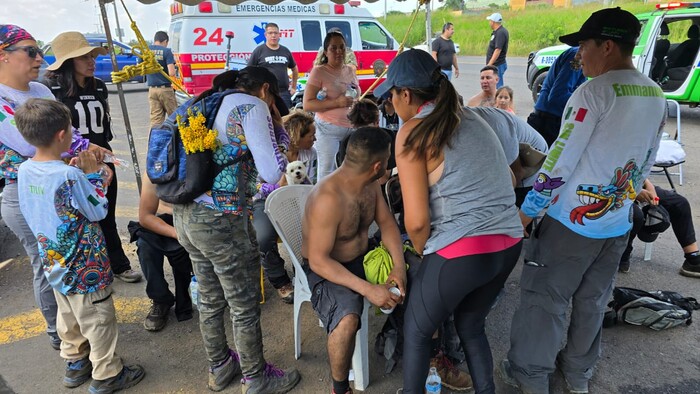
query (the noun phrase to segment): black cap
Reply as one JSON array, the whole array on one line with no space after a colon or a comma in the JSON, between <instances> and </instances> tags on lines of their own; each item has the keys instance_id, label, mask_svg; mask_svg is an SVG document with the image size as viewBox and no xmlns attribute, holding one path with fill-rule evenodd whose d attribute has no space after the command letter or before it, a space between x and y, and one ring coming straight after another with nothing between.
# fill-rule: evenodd
<instances>
[{"instance_id":1,"label":"black cap","mask_svg":"<svg viewBox=\"0 0 700 394\"><path fill-rule=\"evenodd\" d=\"M629 12L617 7L600 10L594 13L584 22L579 31L559 37L560 41L571 46L576 46L582 41L590 39L607 39L619 42L630 43L634 44L640 33L641 26L637 18Z\"/></svg>"},{"instance_id":2,"label":"black cap","mask_svg":"<svg viewBox=\"0 0 700 394\"><path fill-rule=\"evenodd\" d=\"M639 231L637 235L640 240L647 243L655 241L659 234L663 232L670 227L670 216L667 210L663 207L659 205L647 205L642 208L644 216L644 223Z\"/></svg>"}]
</instances>

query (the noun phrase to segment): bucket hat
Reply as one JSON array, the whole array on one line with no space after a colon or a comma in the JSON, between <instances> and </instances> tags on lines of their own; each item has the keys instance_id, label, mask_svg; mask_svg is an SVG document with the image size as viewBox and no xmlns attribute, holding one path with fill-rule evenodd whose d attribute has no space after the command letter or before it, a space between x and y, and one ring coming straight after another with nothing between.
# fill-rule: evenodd
<instances>
[{"instance_id":1,"label":"bucket hat","mask_svg":"<svg viewBox=\"0 0 700 394\"><path fill-rule=\"evenodd\" d=\"M52 41L51 46L54 54L56 58L55 62L47 67L47 70L54 71L60 68L66 60L76 58L90 53L102 55L106 55L109 52L103 47L90 46L86 38L80 32L65 32L60 34Z\"/></svg>"}]
</instances>

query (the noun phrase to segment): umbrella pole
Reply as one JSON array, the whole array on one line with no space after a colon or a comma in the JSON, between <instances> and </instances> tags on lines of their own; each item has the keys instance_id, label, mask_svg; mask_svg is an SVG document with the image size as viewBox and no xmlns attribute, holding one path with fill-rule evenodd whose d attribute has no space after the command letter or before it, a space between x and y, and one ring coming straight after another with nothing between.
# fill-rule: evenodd
<instances>
[{"instance_id":1,"label":"umbrella pole","mask_svg":"<svg viewBox=\"0 0 700 394\"><path fill-rule=\"evenodd\" d=\"M127 139L129 144L130 151L139 194L140 195L142 183L141 180L141 172L138 162L138 158L132 132L126 102L121 82L116 84L124 121ZM105 6L105 0L98 0L110 54L113 70L115 72L119 71L111 33Z\"/></svg>"}]
</instances>

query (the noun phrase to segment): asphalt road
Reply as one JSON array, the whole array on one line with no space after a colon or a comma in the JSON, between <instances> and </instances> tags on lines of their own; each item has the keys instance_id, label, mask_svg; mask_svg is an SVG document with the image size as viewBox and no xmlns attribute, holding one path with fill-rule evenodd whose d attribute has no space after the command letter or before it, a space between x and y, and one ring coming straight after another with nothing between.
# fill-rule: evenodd
<instances>
[{"instance_id":1,"label":"asphalt road","mask_svg":"<svg viewBox=\"0 0 700 394\"><path fill-rule=\"evenodd\" d=\"M658 332L643 327L619 326L605 330L603 336L603 352L591 384L591 393L700 393L700 324ZM87 385L72 391L61 387L64 363L50 347L34 305L29 264L18 242L3 223L0 229L0 392L35 393L41 392L64 393L87 390ZM119 333L118 353L129 363L137 362L143 365L147 374L143 382L126 392L153 393L179 392L206 393L206 363L196 319L178 324L172 315L167 327L160 333L146 332L141 325L148 308L144 283L127 284L115 279L114 287L118 303ZM324 335L307 304L303 311L303 357L298 361L293 359L292 307L281 303L271 287L266 285L267 303L261 307L266 359L282 366L299 368L304 378L294 393L328 393L330 386ZM655 243L651 262L642 262L644 246L637 240L630 273L617 275L619 285L651 290L675 290L687 296L700 297L700 281L677 275L684 256L670 229ZM682 111L682 131L687 157L684 184L677 189L690 200L695 210L693 218L697 224L700 211L699 178L700 160L694 156L700 144L700 111L685 107ZM521 270L520 263L507 282L504 296L487 320L487 331L496 363L504 358L508 349L511 319L519 299L518 282ZM129 170L118 172L119 186L118 222L125 248L132 258L134 269L140 270L133 245L128 243L127 222L137 218L138 194L132 166ZM125 85L126 97L139 164L144 165L148 128L148 101L143 85ZM383 374L384 359L373 353L374 338L383 323L383 316L370 315L370 385L366 393L394 393L401 385L401 365L390 374ZM533 106L525 81L525 58L510 59L505 82L515 90L516 114L525 118ZM459 92L467 99L478 92L478 71L484 62L481 57L461 57L459 61L462 75L453 81ZM131 161L117 94L110 96L116 139L112 142L116 156ZM555 393L565 392L562 376L557 372L551 379L551 391ZM496 378L497 393L515 393ZM668 187L664 176L652 176L652 182ZM236 392L240 386L235 382L224 392Z\"/></svg>"}]
</instances>

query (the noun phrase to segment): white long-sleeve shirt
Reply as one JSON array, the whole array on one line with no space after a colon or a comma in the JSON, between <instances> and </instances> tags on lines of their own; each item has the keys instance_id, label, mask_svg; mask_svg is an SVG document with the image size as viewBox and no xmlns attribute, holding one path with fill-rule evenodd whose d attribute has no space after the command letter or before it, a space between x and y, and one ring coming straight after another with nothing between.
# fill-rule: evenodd
<instances>
[{"instance_id":1,"label":"white long-sleeve shirt","mask_svg":"<svg viewBox=\"0 0 700 394\"><path fill-rule=\"evenodd\" d=\"M567 103L563 116L560 134L552 146L534 185L521 207L522 213L533 218L549 204L547 214L582 236L598 239L610 238L625 234L631 227L630 207L653 165L666 116L666 102L662 91L655 82L635 70L618 70L608 72L585 83L575 91Z\"/></svg>"}]
</instances>

